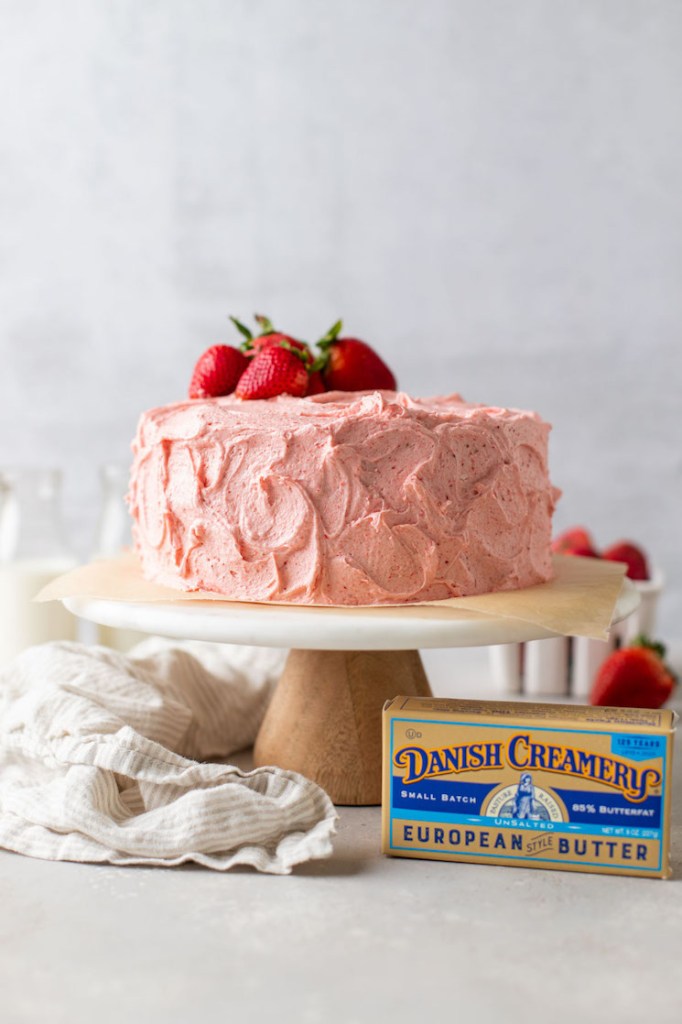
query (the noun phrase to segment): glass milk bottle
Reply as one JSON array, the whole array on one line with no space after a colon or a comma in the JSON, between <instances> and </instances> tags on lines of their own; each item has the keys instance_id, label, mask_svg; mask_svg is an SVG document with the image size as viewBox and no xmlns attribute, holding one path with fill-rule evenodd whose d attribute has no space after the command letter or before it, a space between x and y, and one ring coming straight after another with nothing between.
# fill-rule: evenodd
<instances>
[{"instance_id":1,"label":"glass milk bottle","mask_svg":"<svg viewBox=\"0 0 682 1024\"><path fill-rule=\"evenodd\" d=\"M130 515L124 499L128 488L130 468L126 465L111 462L100 466L101 500L101 508L92 555L93 559L107 559L116 558L132 547L131 526ZM97 642L122 652L128 651L134 645L147 638L146 634L127 629L97 625Z\"/></svg>"},{"instance_id":2,"label":"glass milk bottle","mask_svg":"<svg viewBox=\"0 0 682 1024\"><path fill-rule=\"evenodd\" d=\"M61 516L61 472L53 469L0 470L0 670L26 647L54 640L76 640L77 621L60 602L35 603L33 598L52 579L75 566L76 562L64 538Z\"/></svg>"}]
</instances>

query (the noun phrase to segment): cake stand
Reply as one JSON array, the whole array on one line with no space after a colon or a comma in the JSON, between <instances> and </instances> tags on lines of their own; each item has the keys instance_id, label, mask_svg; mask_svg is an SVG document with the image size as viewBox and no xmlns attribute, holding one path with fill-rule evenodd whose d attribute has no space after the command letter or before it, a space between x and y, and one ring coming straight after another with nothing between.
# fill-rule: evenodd
<instances>
[{"instance_id":1,"label":"cake stand","mask_svg":"<svg viewBox=\"0 0 682 1024\"><path fill-rule=\"evenodd\" d=\"M63 603L74 614L103 625L175 638L292 649L253 747L256 766L273 765L300 772L323 787L337 804L370 805L381 801L381 713L385 701L399 695L431 696L431 692L418 649L481 646L549 638L558 634L520 620L488 616L472 612L454 612L433 606L403 608L379 607L357 609L270 605L211 601L140 603L68 597ZM621 621L634 611L640 600L635 587L625 579L612 621Z\"/></svg>"}]
</instances>

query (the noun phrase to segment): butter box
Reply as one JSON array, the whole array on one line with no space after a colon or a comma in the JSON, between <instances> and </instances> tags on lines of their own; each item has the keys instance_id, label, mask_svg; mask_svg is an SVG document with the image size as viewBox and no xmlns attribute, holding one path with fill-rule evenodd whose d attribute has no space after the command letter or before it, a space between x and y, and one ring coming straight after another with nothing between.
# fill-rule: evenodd
<instances>
[{"instance_id":1,"label":"butter box","mask_svg":"<svg viewBox=\"0 0 682 1024\"><path fill-rule=\"evenodd\" d=\"M562 705L397 697L385 705L383 713L383 780L382 851L395 856L669 878L670 811L673 744L676 716L671 710L645 710Z\"/></svg>"}]
</instances>

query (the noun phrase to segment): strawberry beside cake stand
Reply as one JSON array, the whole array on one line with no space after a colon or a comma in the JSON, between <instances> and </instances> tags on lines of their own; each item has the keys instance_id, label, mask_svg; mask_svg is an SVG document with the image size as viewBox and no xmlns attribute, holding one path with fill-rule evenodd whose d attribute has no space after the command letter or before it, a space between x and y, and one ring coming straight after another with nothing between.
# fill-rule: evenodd
<instances>
[{"instance_id":1,"label":"strawberry beside cake stand","mask_svg":"<svg viewBox=\"0 0 682 1024\"><path fill-rule=\"evenodd\" d=\"M188 640L287 648L291 650L253 748L256 766L270 764L300 772L320 784L338 805L369 805L381 803L381 712L385 701L397 695L430 696L431 692L418 649L485 646L541 639L557 635L532 623L471 612L451 612L433 606L334 608L208 601L139 603L72 597L63 602L73 614L103 625ZM633 613L641 598L626 578L616 605L613 624Z\"/></svg>"}]
</instances>

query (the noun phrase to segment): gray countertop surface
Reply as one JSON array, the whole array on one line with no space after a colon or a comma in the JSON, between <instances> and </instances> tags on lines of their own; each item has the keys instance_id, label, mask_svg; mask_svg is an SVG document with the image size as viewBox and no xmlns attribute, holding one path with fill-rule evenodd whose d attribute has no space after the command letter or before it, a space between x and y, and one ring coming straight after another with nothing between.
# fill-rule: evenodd
<instances>
[{"instance_id":1,"label":"gray countertop surface","mask_svg":"<svg viewBox=\"0 0 682 1024\"><path fill-rule=\"evenodd\" d=\"M0 851L0 1020L5 1024L17 1022L175 1022L278 1021L295 1023L436 1020L521 1022L542 1014L556 1021L682 1021L682 757L677 757L673 798L673 879L669 881L390 858L380 854L380 808L340 808L333 858L300 866L288 877L263 876L246 869L221 874L190 866L174 869L128 868L43 862Z\"/></svg>"}]
</instances>

